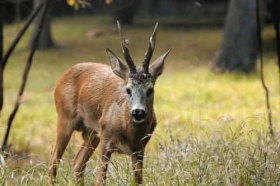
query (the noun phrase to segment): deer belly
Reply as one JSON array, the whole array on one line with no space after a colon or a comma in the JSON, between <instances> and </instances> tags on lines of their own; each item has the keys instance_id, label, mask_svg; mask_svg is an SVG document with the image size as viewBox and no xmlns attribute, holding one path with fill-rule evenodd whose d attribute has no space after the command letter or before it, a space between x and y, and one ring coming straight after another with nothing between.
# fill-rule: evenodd
<instances>
[{"instance_id":1,"label":"deer belly","mask_svg":"<svg viewBox=\"0 0 280 186\"><path fill-rule=\"evenodd\" d=\"M133 153L130 146L126 143L118 142L117 142L113 145L113 149L117 151L118 152L128 155L131 155Z\"/></svg>"},{"instance_id":2,"label":"deer belly","mask_svg":"<svg viewBox=\"0 0 280 186\"><path fill-rule=\"evenodd\" d=\"M78 106L78 113L81 118L83 118L83 122L87 130L92 131L94 131L98 133L99 129L99 125L98 118L94 115L92 110L88 108L84 107L80 104Z\"/></svg>"}]
</instances>

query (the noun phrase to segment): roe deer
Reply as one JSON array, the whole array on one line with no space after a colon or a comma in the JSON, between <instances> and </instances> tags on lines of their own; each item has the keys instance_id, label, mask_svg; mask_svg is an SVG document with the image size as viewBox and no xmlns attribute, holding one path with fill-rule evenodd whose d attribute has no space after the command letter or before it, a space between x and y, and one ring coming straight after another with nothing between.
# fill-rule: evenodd
<instances>
[{"instance_id":1,"label":"roe deer","mask_svg":"<svg viewBox=\"0 0 280 186\"><path fill-rule=\"evenodd\" d=\"M131 156L135 180L136 185L142 184L142 176L143 162L145 147L149 140L157 124L156 118L153 107L154 99L154 88L156 80L162 73L164 68L164 62L171 49L171 48L151 65L149 65L155 46L157 27L157 23L152 35L149 40L148 49L145 56L142 67L136 67L129 53L128 44L127 40L122 35L119 22L118 25L122 49L127 66L111 50L107 49L107 53L111 63L111 68L107 65L96 63L83 63L77 64L64 73L57 86L55 92L55 102L58 116L57 123L57 137L49 168L50 180L52 184L56 175L58 163L62 156L73 132L74 131L82 131L83 144L73 160L75 175L76 180L82 179L86 164L96 148L100 143L100 152L98 172L96 185L105 185L107 167L112 153L117 152Z\"/></svg>"}]
</instances>

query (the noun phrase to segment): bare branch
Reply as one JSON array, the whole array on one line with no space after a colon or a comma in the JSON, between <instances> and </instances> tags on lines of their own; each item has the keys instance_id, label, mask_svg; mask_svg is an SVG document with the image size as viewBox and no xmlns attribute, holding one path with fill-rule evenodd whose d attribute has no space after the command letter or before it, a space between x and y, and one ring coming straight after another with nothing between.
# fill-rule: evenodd
<instances>
[{"instance_id":1,"label":"bare branch","mask_svg":"<svg viewBox=\"0 0 280 186\"><path fill-rule=\"evenodd\" d=\"M260 13L260 4L259 0L255 0L257 1L256 11L257 21L258 30L257 35L259 44L260 58L260 66L261 70L260 75L262 85L265 91L266 104L268 121L268 128L270 137L273 138L274 136L273 126L272 119L272 111L270 105L270 100L269 91L264 79L263 59L263 53L262 36L261 24Z\"/></svg>"},{"instance_id":2,"label":"bare branch","mask_svg":"<svg viewBox=\"0 0 280 186\"><path fill-rule=\"evenodd\" d=\"M30 69L32 64L33 58L34 55L36 50L39 39L43 26L49 6L51 2L51 0L45 0L44 2L45 6L41 22L40 21L40 26L35 38L32 47L31 45L31 50L27 61L26 64L22 79L22 81L18 95L14 108L10 116L8 121L6 133L3 142L2 146L1 148L3 152L7 147L7 144L10 131L13 120L16 115L17 112L21 103L22 96L24 91Z\"/></svg>"},{"instance_id":3,"label":"bare branch","mask_svg":"<svg viewBox=\"0 0 280 186\"><path fill-rule=\"evenodd\" d=\"M4 70L10 56L20 40L26 31L29 27L31 23L37 15L43 6L43 2L41 2L38 7L34 10L32 12L28 18L22 29L21 29L19 33L14 40L4 56L3 59L0 59L1 60L0 69L0 111L2 110L3 106L3 90L4 92L3 83L3 78L4 80L3 74ZM1 13L3 13L2 11Z\"/></svg>"}]
</instances>

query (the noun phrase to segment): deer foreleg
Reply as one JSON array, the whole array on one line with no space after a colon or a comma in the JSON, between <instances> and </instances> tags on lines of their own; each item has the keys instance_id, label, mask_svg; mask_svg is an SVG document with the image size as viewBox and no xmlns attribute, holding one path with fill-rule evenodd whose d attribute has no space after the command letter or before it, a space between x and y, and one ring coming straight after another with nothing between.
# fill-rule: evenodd
<instances>
[{"instance_id":1,"label":"deer foreleg","mask_svg":"<svg viewBox=\"0 0 280 186\"><path fill-rule=\"evenodd\" d=\"M112 152L107 148L105 143L103 142L101 145L100 156L98 172L97 180L95 186L105 185L106 179L106 174L108 165Z\"/></svg>"},{"instance_id":2,"label":"deer foreleg","mask_svg":"<svg viewBox=\"0 0 280 186\"><path fill-rule=\"evenodd\" d=\"M73 161L73 164L75 172L75 179L82 182L81 178L83 177L83 173L85 169L87 161L88 161L91 156L98 145L99 143L99 138L93 133L89 134L89 135L84 132L83 134L84 142L79 151L75 157Z\"/></svg>"},{"instance_id":3,"label":"deer foreleg","mask_svg":"<svg viewBox=\"0 0 280 186\"><path fill-rule=\"evenodd\" d=\"M139 151L137 152L136 152L131 155L132 159L132 166L133 168L135 181L136 185L141 185L143 180L142 181L143 174L142 176L143 167L144 151Z\"/></svg>"}]
</instances>

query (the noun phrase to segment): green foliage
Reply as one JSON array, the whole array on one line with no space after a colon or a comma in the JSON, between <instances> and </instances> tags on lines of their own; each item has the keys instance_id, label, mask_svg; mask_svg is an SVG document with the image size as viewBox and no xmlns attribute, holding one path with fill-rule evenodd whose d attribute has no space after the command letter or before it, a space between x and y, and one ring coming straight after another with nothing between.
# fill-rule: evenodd
<instances>
[{"instance_id":1,"label":"green foliage","mask_svg":"<svg viewBox=\"0 0 280 186\"><path fill-rule=\"evenodd\" d=\"M166 51L171 44L173 50L167 60L164 74L159 79L156 86L156 91L155 109L158 117L159 123L147 150L145 162L144 178L146 185L278 185L280 177L280 171L279 140L268 141L266 137L266 115L264 93L257 73L247 76L239 74L214 74L210 72L212 59L219 44L222 33L220 29L194 29L178 30L171 27L163 27L164 23L173 22L177 20L159 20L157 44L154 59ZM46 185L47 173L47 166L55 138L56 116L53 98L53 92L58 79L66 69L78 62L89 61L109 63L106 53L104 48L109 47L122 57L118 34L106 30L110 26L110 19L106 17L79 17L54 21L53 29L55 39L59 46L55 49L36 53L21 107L16 117L11 133L10 142L13 150L21 154L16 157L15 153L3 159L4 155L0 154L0 185ZM5 104L0 120L0 136L3 136L8 115L12 109L18 89L28 49L28 37L25 37L16 50L5 70ZM148 20L142 19L136 23L149 25L150 30L146 27L125 28L126 37L130 39L131 53L137 63L142 61L155 20ZM133 185L133 176L129 157L115 155L109 168L108 175L108 185ZM276 134L278 138L279 108L279 85L274 55L268 51L265 55L266 77L270 88ZM71 165L71 160L81 144L80 134L75 134L72 139L58 171L58 185L74 185L73 172ZM85 182L88 186L94 182L97 170L97 151L90 161L85 174ZM8 46L21 25L10 25L5 27L5 46ZM96 37L89 37L86 33L95 29L105 30L103 35ZM265 32L266 43L273 34L272 28L268 28Z\"/></svg>"}]
</instances>

